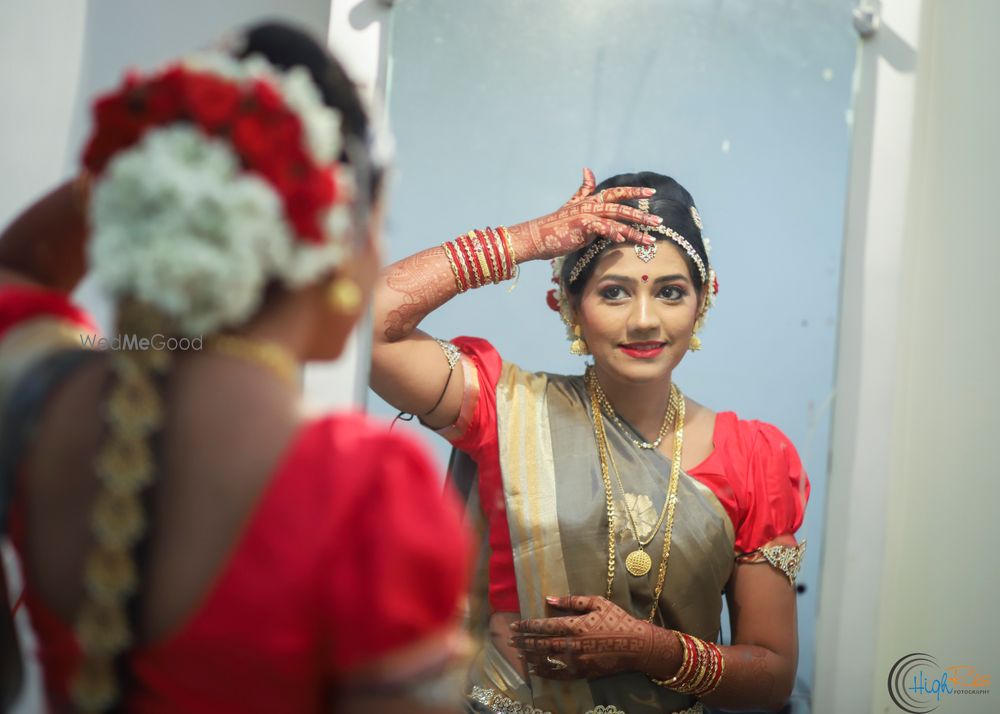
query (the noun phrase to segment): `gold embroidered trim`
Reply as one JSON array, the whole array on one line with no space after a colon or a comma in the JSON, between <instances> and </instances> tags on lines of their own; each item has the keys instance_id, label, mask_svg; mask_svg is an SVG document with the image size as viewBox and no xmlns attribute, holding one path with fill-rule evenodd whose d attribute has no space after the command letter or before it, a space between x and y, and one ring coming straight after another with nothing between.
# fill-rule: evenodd
<instances>
[{"instance_id":1,"label":"gold embroidered trim","mask_svg":"<svg viewBox=\"0 0 1000 714\"><path fill-rule=\"evenodd\" d=\"M754 551L738 556L737 561L741 563L758 563L767 562L785 574L793 586L800 570L807 544L805 540L796 546L789 546L778 544L766 545Z\"/></svg>"},{"instance_id":2,"label":"gold embroidered trim","mask_svg":"<svg viewBox=\"0 0 1000 714\"><path fill-rule=\"evenodd\" d=\"M552 713L513 700L494 689L489 689L476 685L468 696L471 700L485 707L496 714L550 714ZM625 714L627 713L613 705L601 705L588 710L583 714ZM704 709L701 703L697 702L691 707L676 712L673 714L702 714Z\"/></svg>"}]
</instances>

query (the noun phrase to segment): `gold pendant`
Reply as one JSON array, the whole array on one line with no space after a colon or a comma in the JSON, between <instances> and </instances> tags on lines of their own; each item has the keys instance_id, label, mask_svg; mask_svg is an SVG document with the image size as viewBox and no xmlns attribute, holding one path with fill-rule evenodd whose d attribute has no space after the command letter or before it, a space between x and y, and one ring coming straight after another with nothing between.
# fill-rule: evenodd
<instances>
[{"instance_id":1,"label":"gold pendant","mask_svg":"<svg viewBox=\"0 0 1000 714\"><path fill-rule=\"evenodd\" d=\"M640 549L629 553L626 559L626 568L630 574L636 577L642 577L649 573L652 563L650 556L644 551Z\"/></svg>"}]
</instances>

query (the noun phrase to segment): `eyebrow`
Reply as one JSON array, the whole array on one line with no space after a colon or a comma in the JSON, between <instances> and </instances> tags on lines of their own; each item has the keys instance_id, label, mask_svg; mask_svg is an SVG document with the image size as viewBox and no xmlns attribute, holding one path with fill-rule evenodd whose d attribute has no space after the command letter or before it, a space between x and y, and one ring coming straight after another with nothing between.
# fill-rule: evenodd
<instances>
[{"instance_id":1,"label":"eyebrow","mask_svg":"<svg viewBox=\"0 0 1000 714\"><path fill-rule=\"evenodd\" d=\"M600 280L612 280L636 285L638 281L634 278L616 274L606 274L601 276ZM670 274L672 275L661 276L652 281L655 284L680 280L686 282L690 282L687 276L680 274Z\"/></svg>"}]
</instances>

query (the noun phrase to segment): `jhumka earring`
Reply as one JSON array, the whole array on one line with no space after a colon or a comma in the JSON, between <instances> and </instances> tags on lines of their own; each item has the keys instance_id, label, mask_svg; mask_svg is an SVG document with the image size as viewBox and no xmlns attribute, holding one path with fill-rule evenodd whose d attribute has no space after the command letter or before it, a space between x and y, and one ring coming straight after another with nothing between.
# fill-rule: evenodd
<instances>
[{"instance_id":1,"label":"jhumka earring","mask_svg":"<svg viewBox=\"0 0 1000 714\"><path fill-rule=\"evenodd\" d=\"M349 315L357 312L362 300L361 290L356 282L348 278L337 278L332 281L327 290L327 299L330 306L336 312Z\"/></svg>"},{"instance_id":2,"label":"jhumka earring","mask_svg":"<svg viewBox=\"0 0 1000 714\"><path fill-rule=\"evenodd\" d=\"M696 335L692 335L689 345L689 350L693 352L694 351L698 351L702 349L702 343L700 338Z\"/></svg>"},{"instance_id":3,"label":"jhumka earring","mask_svg":"<svg viewBox=\"0 0 1000 714\"><path fill-rule=\"evenodd\" d=\"M570 349L571 354L578 356L582 356L590 354L587 344L582 337L582 332L579 325L573 325L573 332L576 338L571 344Z\"/></svg>"}]
</instances>

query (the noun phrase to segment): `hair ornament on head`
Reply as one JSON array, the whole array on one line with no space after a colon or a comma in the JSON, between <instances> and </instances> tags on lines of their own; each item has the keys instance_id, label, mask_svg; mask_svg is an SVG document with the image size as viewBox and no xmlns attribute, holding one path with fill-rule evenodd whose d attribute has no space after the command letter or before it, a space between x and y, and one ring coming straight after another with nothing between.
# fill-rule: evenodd
<instances>
[{"instance_id":1,"label":"hair ornament on head","mask_svg":"<svg viewBox=\"0 0 1000 714\"><path fill-rule=\"evenodd\" d=\"M350 209L357 191L353 168L342 162L341 113L326 105L308 70L300 65L282 71L257 54L241 60L221 53L203 53L183 59L149 75L128 75L122 87L94 103L95 128L83 154L83 165L93 173L91 263L99 281L115 298L132 297L174 319L181 333L201 334L244 322L260 306L266 284L273 280L295 288L319 279L343 262L351 247L346 239L354 222Z\"/></svg>"},{"instance_id":2,"label":"hair ornament on head","mask_svg":"<svg viewBox=\"0 0 1000 714\"><path fill-rule=\"evenodd\" d=\"M675 242L691 259L698 271L702 284L706 288L705 297L696 321L696 331L702 329L708 309L715 305L719 288L717 275L710 262L703 260L690 242L679 233L668 227L637 225L637 229L645 233L657 232ZM566 288L561 279L567 255L552 259L552 281L556 287L547 291L546 300L550 309L559 312L566 328L568 341L577 339L573 331L574 319L568 298ZM568 285L576 282L587 266L605 249L614 244L607 239L601 238L592 243L573 265L568 278ZM634 244L637 257L644 262L649 262L656 254L656 243L650 246ZM690 205L692 219L699 231L703 230L702 220L695 206ZM650 199L638 199L638 207L646 213L650 213ZM702 240L707 257L711 251L709 238L703 235Z\"/></svg>"}]
</instances>

